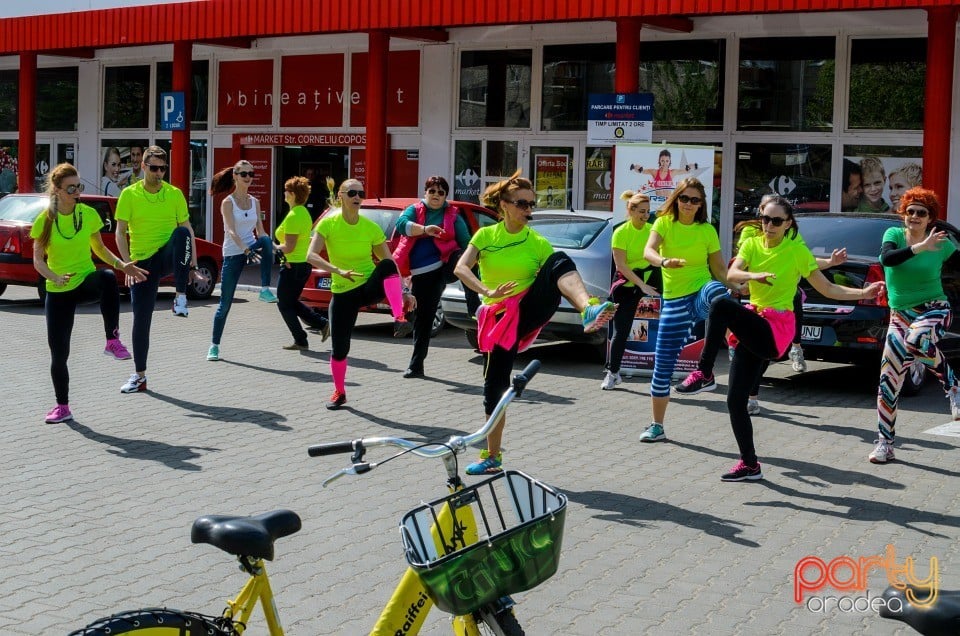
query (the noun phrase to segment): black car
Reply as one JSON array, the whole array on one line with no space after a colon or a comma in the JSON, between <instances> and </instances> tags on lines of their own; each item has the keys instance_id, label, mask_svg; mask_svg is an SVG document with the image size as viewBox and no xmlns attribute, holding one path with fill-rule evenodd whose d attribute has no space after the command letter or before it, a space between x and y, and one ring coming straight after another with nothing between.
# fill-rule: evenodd
<instances>
[{"instance_id":1,"label":"black car","mask_svg":"<svg viewBox=\"0 0 960 636\"><path fill-rule=\"evenodd\" d=\"M884 302L875 300L841 301L825 298L804 280L800 284L805 294L802 340L805 358L825 361L869 365L873 371L879 364L889 321L889 309ZM884 279L883 269L878 260L883 234L890 227L903 225L901 217L895 214L837 213L813 214L797 214L798 229L806 244L816 256L829 256L832 250L843 247L847 248L848 260L845 264L825 270L823 274L834 283L854 287L863 287L875 281ZM952 328L960 328L960 265L954 257L943 266L943 284L954 313ZM926 369L921 363L914 363L904 385L903 393L910 394L918 391L926 375ZM940 347L949 358L960 357L960 332L948 332ZM956 238L960 238L957 229L942 222L941 226Z\"/></svg>"}]
</instances>

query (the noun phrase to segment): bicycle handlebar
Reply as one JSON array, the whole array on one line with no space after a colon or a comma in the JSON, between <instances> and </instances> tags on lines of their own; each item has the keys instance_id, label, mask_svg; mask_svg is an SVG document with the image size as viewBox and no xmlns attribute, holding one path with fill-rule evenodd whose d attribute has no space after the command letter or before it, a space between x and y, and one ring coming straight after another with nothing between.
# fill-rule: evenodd
<instances>
[{"instance_id":1,"label":"bicycle handlebar","mask_svg":"<svg viewBox=\"0 0 960 636\"><path fill-rule=\"evenodd\" d=\"M426 458L440 458L464 452L467 447L485 438L491 429L503 418L506 407L515 398L521 396L528 382L537 374L541 365L539 360L532 360L520 373L514 376L512 384L503 395L482 427L475 432L465 436L453 435L445 442L414 442L400 437L375 437L313 445L307 448L308 455L312 457L353 452L353 465L343 469L325 480L323 486L347 474L363 474L375 468L379 464L363 462L362 458L367 448L383 446L395 446Z\"/></svg>"}]
</instances>

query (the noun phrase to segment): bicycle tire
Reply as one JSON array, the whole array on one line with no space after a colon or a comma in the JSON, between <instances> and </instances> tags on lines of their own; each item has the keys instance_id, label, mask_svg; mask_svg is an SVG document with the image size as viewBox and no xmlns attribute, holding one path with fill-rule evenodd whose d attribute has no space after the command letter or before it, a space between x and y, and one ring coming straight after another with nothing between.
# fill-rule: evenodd
<instances>
[{"instance_id":1,"label":"bicycle tire","mask_svg":"<svg viewBox=\"0 0 960 636\"><path fill-rule=\"evenodd\" d=\"M512 609L497 610L496 607L488 606L480 609L473 613L480 634L490 634L493 636L524 636L525 633L518 621Z\"/></svg>"},{"instance_id":2,"label":"bicycle tire","mask_svg":"<svg viewBox=\"0 0 960 636\"><path fill-rule=\"evenodd\" d=\"M232 621L221 617L212 617L190 612L166 608L147 608L118 613L98 620L72 633L68 636L111 636L138 633L144 636L238 636L238 632L234 629Z\"/></svg>"}]
</instances>

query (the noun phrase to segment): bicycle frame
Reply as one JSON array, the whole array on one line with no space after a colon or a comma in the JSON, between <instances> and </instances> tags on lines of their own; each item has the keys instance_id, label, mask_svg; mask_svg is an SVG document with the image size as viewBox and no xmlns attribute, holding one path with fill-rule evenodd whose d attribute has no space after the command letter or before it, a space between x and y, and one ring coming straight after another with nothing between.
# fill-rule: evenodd
<instances>
[{"instance_id":1,"label":"bicycle frame","mask_svg":"<svg viewBox=\"0 0 960 636\"><path fill-rule=\"evenodd\" d=\"M227 605L223 615L234 621L236 631L242 634L246 627L253 611L258 602L262 607L270 636L285 636L279 617L268 575L262 559L254 559L240 558L241 568L250 574L250 578L235 598L226 600Z\"/></svg>"}]
</instances>

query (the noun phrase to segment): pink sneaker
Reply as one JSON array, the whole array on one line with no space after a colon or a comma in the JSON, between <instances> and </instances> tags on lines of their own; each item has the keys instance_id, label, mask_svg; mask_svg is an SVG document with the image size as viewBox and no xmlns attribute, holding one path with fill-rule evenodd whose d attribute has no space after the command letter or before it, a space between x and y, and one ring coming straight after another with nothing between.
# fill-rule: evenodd
<instances>
[{"instance_id":1,"label":"pink sneaker","mask_svg":"<svg viewBox=\"0 0 960 636\"><path fill-rule=\"evenodd\" d=\"M67 404L58 404L48 412L45 417L45 423L59 423L73 420L73 416Z\"/></svg>"},{"instance_id":2,"label":"pink sneaker","mask_svg":"<svg viewBox=\"0 0 960 636\"><path fill-rule=\"evenodd\" d=\"M104 354L113 356L116 360L128 360L132 357L130 353L118 338L112 338L107 341L104 351Z\"/></svg>"}]
</instances>

